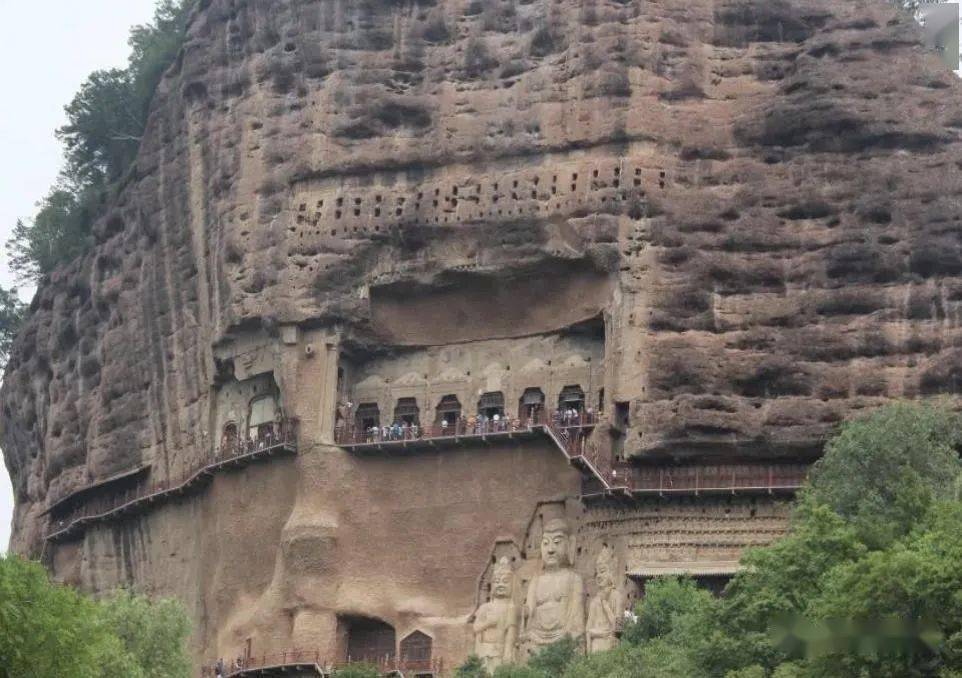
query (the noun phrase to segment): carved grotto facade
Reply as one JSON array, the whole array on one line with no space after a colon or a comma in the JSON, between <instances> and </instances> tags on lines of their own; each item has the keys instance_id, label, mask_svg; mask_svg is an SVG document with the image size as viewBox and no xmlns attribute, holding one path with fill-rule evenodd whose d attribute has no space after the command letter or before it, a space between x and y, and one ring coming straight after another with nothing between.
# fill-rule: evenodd
<instances>
[{"instance_id":1,"label":"carved grotto facade","mask_svg":"<svg viewBox=\"0 0 962 678\"><path fill-rule=\"evenodd\" d=\"M41 558L57 579L97 593L121 586L183 599L195 624L191 648L198 668L222 657L237 675L325 671L344 662L371 659L386 671L446 676L473 651L492 665L523 657L539 644L568 631L592 651L610 646L622 613L657 575L687 573L715 591L734 573L744 548L769 543L786 531L788 505L829 435L844 419L896 399L958 394L962 317L959 192L962 181L958 80L913 38L916 26L890 3L817 0L514 1L202 0L192 16L183 52L159 87L136 164L95 227L93 249L45 280L11 356L0 393L0 441L17 497L11 550Z\"/></svg>"},{"instance_id":2,"label":"carved grotto facade","mask_svg":"<svg viewBox=\"0 0 962 678\"><path fill-rule=\"evenodd\" d=\"M585 652L606 649L615 642L624 618L653 576L686 573L715 591L735 572L744 547L767 544L785 532L788 502L805 477L805 465L792 459L704 460L640 459L625 448L632 431L631 413L619 407L619 384L608 364L610 311L602 307L595 316L542 334L420 345L361 345L347 328L309 329L287 324L272 332L239 333L213 349L218 371L206 456L180 476L156 482L150 465L83 487L51 503L41 557L62 580L89 586L83 560L96 557L103 540L169 517L223 502L263 505L288 483L312 497L299 525L283 527L266 590L244 604L249 613L215 629L202 660L208 670L218 656L237 657L235 675L266 675L279 670L323 674L345 663L372 662L384 670L444 676L474 652L491 668L522 659L565 634L576 638ZM306 594L324 606L306 629L276 638L276 614ZM337 526L315 522L318 515L340 516ZM339 506L356 507L344 527ZM321 588L334 598L315 598ZM121 577L137 580L133 569Z\"/></svg>"}]
</instances>

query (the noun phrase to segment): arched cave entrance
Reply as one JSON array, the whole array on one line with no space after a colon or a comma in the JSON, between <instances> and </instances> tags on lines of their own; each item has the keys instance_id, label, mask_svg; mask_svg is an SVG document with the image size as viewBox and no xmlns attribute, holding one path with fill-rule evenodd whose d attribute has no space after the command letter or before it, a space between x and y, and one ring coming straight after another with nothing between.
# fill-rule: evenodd
<instances>
[{"instance_id":1,"label":"arched cave entrance","mask_svg":"<svg viewBox=\"0 0 962 678\"><path fill-rule=\"evenodd\" d=\"M532 387L525 390L519 402L519 418L522 422L533 421L538 421L544 410L545 396L542 390L536 387Z\"/></svg>"},{"instance_id":2,"label":"arched cave entrance","mask_svg":"<svg viewBox=\"0 0 962 678\"><path fill-rule=\"evenodd\" d=\"M441 427L446 421L449 427L455 425L461 416L462 408L460 402L455 395L446 395L440 401L436 409L436 417L435 424Z\"/></svg>"},{"instance_id":3,"label":"arched cave entrance","mask_svg":"<svg viewBox=\"0 0 962 678\"><path fill-rule=\"evenodd\" d=\"M225 424L224 426L220 443L220 448L221 452L227 452L236 448L239 442L237 423L232 421Z\"/></svg>"},{"instance_id":4,"label":"arched cave entrance","mask_svg":"<svg viewBox=\"0 0 962 678\"><path fill-rule=\"evenodd\" d=\"M412 397L398 399L395 409L394 416L394 422L411 426L420 424L419 415L419 410L416 399Z\"/></svg>"},{"instance_id":5,"label":"arched cave entrance","mask_svg":"<svg viewBox=\"0 0 962 678\"><path fill-rule=\"evenodd\" d=\"M431 668L433 641L431 637L420 631L414 631L402 640L400 644L401 663L410 670L427 670Z\"/></svg>"},{"instance_id":6,"label":"arched cave entrance","mask_svg":"<svg viewBox=\"0 0 962 678\"><path fill-rule=\"evenodd\" d=\"M504 397L502 392L490 392L482 394L479 400L477 412L479 416L485 416L490 419L497 415L499 418L504 416Z\"/></svg>"},{"instance_id":7,"label":"arched cave entrance","mask_svg":"<svg viewBox=\"0 0 962 678\"><path fill-rule=\"evenodd\" d=\"M266 395L255 398L250 402L248 420L248 435L251 440L265 440L274 433L275 424L278 419L277 400L273 395Z\"/></svg>"},{"instance_id":8,"label":"arched cave entrance","mask_svg":"<svg viewBox=\"0 0 962 678\"><path fill-rule=\"evenodd\" d=\"M365 432L373 428L380 427L380 417L379 408L376 403L363 403L358 406L355 416L355 423L356 429L360 432Z\"/></svg>"},{"instance_id":9,"label":"arched cave entrance","mask_svg":"<svg viewBox=\"0 0 962 678\"><path fill-rule=\"evenodd\" d=\"M341 617L339 622L347 636L346 651L346 659L351 662L366 662L376 664L392 662L396 655L396 636L394 628L390 625L380 620L366 617Z\"/></svg>"},{"instance_id":10,"label":"arched cave entrance","mask_svg":"<svg viewBox=\"0 0 962 678\"><path fill-rule=\"evenodd\" d=\"M579 412L583 412L585 407L585 394L583 389L578 385L568 385L563 388L559 396L558 410L563 411L569 409L573 409Z\"/></svg>"}]
</instances>

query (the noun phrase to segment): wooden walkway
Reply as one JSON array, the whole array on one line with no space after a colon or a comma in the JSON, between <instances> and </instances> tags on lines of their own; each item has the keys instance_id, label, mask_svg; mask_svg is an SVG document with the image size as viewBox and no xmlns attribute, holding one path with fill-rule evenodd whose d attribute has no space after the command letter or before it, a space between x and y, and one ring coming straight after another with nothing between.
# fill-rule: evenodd
<instances>
[{"instance_id":1,"label":"wooden walkway","mask_svg":"<svg viewBox=\"0 0 962 678\"><path fill-rule=\"evenodd\" d=\"M794 493L804 485L809 467L804 464L772 464L752 463L738 464L641 466L624 463L614 464L610 449L597 449L589 437L597 422L567 426L556 421L535 423L511 430L477 433L473 432L441 433L437 427L425 430L423 437L364 441L347 440L339 446L352 453L412 452L455 448L464 445L517 444L526 440L547 438L581 474L586 483L581 495L587 499L606 497L629 499L645 496L668 496L712 494L757 494Z\"/></svg>"},{"instance_id":2,"label":"wooden walkway","mask_svg":"<svg viewBox=\"0 0 962 678\"><path fill-rule=\"evenodd\" d=\"M435 450L458 447L464 445L516 444L528 440L548 438L563 454L570 464L603 486L606 492L622 493L628 488L619 486L617 473L613 474L603 471L601 461L586 453L586 439L597 423L590 423L566 426L559 423L536 423L515 428L476 432L469 427L466 431L459 431L454 427L450 427L450 434L438 427L426 428L422 437L363 441L349 438L339 446L354 454Z\"/></svg>"},{"instance_id":3,"label":"wooden walkway","mask_svg":"<svg viewBox=\"0 0 962 678\"><path fill-rule=\"evenodd\" d=\"M291 678L299 678L303 676L315 676L323 678L329 675L320 664L314 662L295 661L287 663L279 663L262 666L254 666L237 670L227 673L227 678L246 678L280 676L287 676Z\"/></svg>"},{"instance_id":4,"label":"wooden walkway","mask_svg":"<svg viewBox=\"0 0 962 678\"><path fill-rule=\"evenodd\" d=\"M374 662L366 662L362 660L333 662L326 660L318 650L307 650L295 649L282 652L248 657L242 660L243 668L227 669L224 678L255 678L275 676L287 676L291 678L298 678L302 676L317 676L323 678L338 675L338 670L359 664L366 665L374 665L382 676L444 676L444 663L442 659L411 660L390 658ZM214 662L208 662L202 669L202 678L214 678Z\"/></svg>"},{"instance_id":5,"label":"wooden walkway","mask_svg":"<svg viewBox=\"0 0 962 678\"><path fill-rule=\"evenodd\" d=\"M235 455L217 457L209 463L188 474L182 481L169 485L163 484L149 488L143 493L104 509L99 509L73 517L62 524L54 526L53 530L46 535L45 542L53 543L70 539L81 534L91 525L109 521L149 510L151 507L197 491L210 482L215 474L228 470L243 467L258 461L278 455L296 453L296 443L292 439L277 442L271 445L244 451Z\"/></svg>"}]
</instances>

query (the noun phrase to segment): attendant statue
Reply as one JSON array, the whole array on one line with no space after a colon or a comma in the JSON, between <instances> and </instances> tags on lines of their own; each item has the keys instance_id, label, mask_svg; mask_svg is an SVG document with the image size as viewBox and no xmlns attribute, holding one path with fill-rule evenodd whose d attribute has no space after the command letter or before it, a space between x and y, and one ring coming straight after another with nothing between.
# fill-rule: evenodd
<instances>
[{"instance_id":1,"label":"attendant statue","mask_svg":"<svg viewBox=\"0 0 962 678\"><path fill-rule=\"evenodd\" d=\"M591 601L589 607L587 625L587 653L599 652L611 649L617 644L617 635L623 623L623 616L625 605L625 597L616 585L615 580L617 570L613 553L609 547L605 546L600 553L596 562L596 580L598 591Z\"/></svg>"},{"instance_id":2,"label":"attendant statue","mask_svg":"<svg viewBox=\"0 0 962 678\"><path fill-rule=\"evenodd\" d=\"M585 629L584 604L584 585L581 576L571 568L572 539L567 523L559 518L545 523L541 544L542 572L534 577L529 586L523 611L523 622L524 638L528 652L532 653L569 635L583 646Z\"/></svg>"},{"instance_id":3,"label":"attendant statue","mask_svg":"<svg viewBox=\"0 0 962 678\"><path fill-rule=\"evenodd\" d=\"M509 560L503 556L493 568L492 599L481 606L476 613L474 622L475 644L475 653L482 661L486 669L492 672L501 665L514 663L515 657L515 649L518 632L518 607L513 598L513 585L514 575Z\"/></svg>"}]
</instances>

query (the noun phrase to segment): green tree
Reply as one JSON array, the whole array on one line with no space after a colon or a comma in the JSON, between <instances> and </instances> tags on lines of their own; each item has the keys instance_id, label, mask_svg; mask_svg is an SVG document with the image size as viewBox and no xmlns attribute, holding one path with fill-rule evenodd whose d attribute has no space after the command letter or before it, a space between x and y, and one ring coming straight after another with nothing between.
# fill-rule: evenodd
<instances>
[{"instance_id":1,"label":"green tree","mask_svg":"<svg viewBox=\"0 0 962 678\"><path fill-rule=\"evenodd\" d=\"M476 655L472 654L468 658L465 663L457 668L455 674L456 678L489 678L489 674L485 669L481 659Z\"/></svg>"},{"instance_id":2,"label":"green tree","mask_svg":"<svg viewBox=\"0 0 962 678\"><path fill-rule=\"evenodd\" d=\"M68 163L66 173L69 178L81 184L101 186L122 176L135 160L147 121L152 97L163 74L174 60L183 41L187 19L192 2L188 0L178 2L163 0L156 8L153 23L132 27L129 42L131 50L128 68L96 71L90 75L66 109L68 123L56 132L65 145Z\"/></svg>"},{"instance_id":3,"label":"green tree","mask_svg":"<svg viewBox=\"0 0 962 678\"><path fill-rule=\"evenodd\" d=\"M42 566L22 560L16 556L0 556L0 675L4 678L47 678L51 676L70 676L80 678L93 678L129 676L135 678L143 675L124 649L119 638L111 632L95 603L70 589L51 584Z\"/></svg>"},{"instance_id":4,"label":"green tree","mask_svg":"<svg viewBox=\"0 0 962 678\"><path fill-rule=\"evenodd\" d=\"M55 188L37 204L38 212L32 222L18 221L6 246L10 266L22 281L35 282L52 271L59 265L76 257L87 247L94 209L92 205L93 197L89 192L78 192L62 186Z\"/></svg>"},{"instance_id":5,"label":"green tree","mask_svg":"<svg viewBox=\"0 0 962 678\"><path fill-rule=\"evenodd\" d=\"M334 674L338 678L380 678L380 673L377 667L373 664L359 663L349 665L343 668L337 669Z\"/></svg>"},{"instance_id":6,"label":"green tree","mask_svg":"<svg viewBox=\"0 0 962 678\"><path fill-rule=\"evenodd\" d=\"M838 436L829 442L824 456L815 465L811 474L811 491L815 500L830 507L858 530L861 539L871 546L879 547L906 533L936 500L950 497L955 490L960 468L958 448L962 439L962 419L946 407L912 403L900 403L879 409L867 417L846 424Z\"/></svg>"},{"instance_id":7,"label":"green tree","mask_svg":"<svg viewBox=\"0 0 962 678\"><path fill-rule=\"evenodd\" d=\"M540 649L528 662L528 666L546 676L559 676L563 674L565 669L576 657L581 650L580 643L569 636L565 637Z\"/></svg>"},{"instance_id":8,"label":"green tree","mask_svg":"<svg viewBox=\"0 0 962 678\"><path fill-rule=\"evenodd\" d=\"M876 676L933 675L919 672L927 666L944 670L962 671L962 582L962 503L952 500L934 505L918 522L912 534L883 550L870 552L860 559L843 563L826 574L818 595L811 602L811 611L816 618L840 618L869 623L879 619L926 620L933 623L944 640L934 652L916 644L911 650L894 643L873 652L851 652L848 657L828 656L813 663L824 673L831 670L840 676Z\"/></svg>"},{"instance_id":9,"label":"green tree","mask_svg":"<svg viewBox=\"0 0 962 678\"><path fill-rule=\"evenodd\" d=\"M191 673L191 662L185 650L190 631L190 623L182 604L172 599L162 599L155 601L125 592L119 592L100 602L104 617L109 627L120 639L141 670L145 678L188 678Z\"/></svg>"},{"instance_id":10,"label":"green tree","mask_svg":"<svg viewBox=\"0 0 962 678\"><path fill-rule=\"evenodd\" d=\"M627 624L622 636L625 642L638 644L651 639L670 635L680 624L682 618L696 610L712 606L714 601L710 593L697 587L694 581L686 577L665 577L655 579L646 586L645 595L636 607L636 621Z\"/></svg>"},{"instance_id":11,"label":"green tree","mask_svg":"<svg viewBox=\"0 0 962 678\"><path fill-rule=\"evenodd\" d=\"M54 675L75 678L186 678L191 674L185 648L189 627L186 615L179 604L168 601L152 602L123 593L99 603L67 587L52 583L41 565L10 556L0 556L0 678L49 678Z\"/></svg>"},{"instance_id":12,"label":"green tree","mask_svg":"<svg viewBox=\"0 0 962 678\"><path fill-rule=\"evenodd\" d=\"M26 311L26 307L19 299L16 288L6 289L0 287L0 371L5 366L15 337L23 321Z\"/></svg>"},{"instance_id":13,"label":"green tree","mask_svg":"<svg viewBox=\"0 0 962 678\"><path fill-rule=\"evenodd\" d=\"M195 0L162 0L157 4L152 23L132 27L128 43L132 51L129 59L130 69L135 75L136 93L141 105L141 116L145 121L149 112L150 101L164 73L174 61L184 41L188 19Z\"/></svg>"},{"instance_id":14,"label":"green tree","mask_svg":"<svg viewBox=\"0 0 962 678\"><path fill-rule=\"evenodd\" d=\"M505 665L497 668L493 674L493 678L550 678L550 676L542 671L531 667L527 665Z\"/></svg>"},{"instance_id":15,"label":"green tree","mask_svg":"<svg viewBox=\"0 0 962 678\"><path fill-rule=\"evenodd\" d=\"M562 678L636 678L642 676L646 678L689 678L700 675L697 667L689 656L684 646L675 641L662 638L655 638L638 645L626 642L607 652L603 652L580 658L568 666Z\"/></svg>"},{"instance_id":16,"label":"green tree","mask_svg":"<svg viewBox=\"0 0 962 678\"><path fill-rule=\"evenodd\" d=\"M92 224L102 213L104 196L113 182L124 176L136 158L147 122L152 98L164 73L174 61L185 37L187 20L195 0L160 0L151 23L132 27L129 42L131 52L127 68L95 71L84 82L78 92L66 107L67 123L56 132L64 144L66 160L59 182L38 205L38 212L32 220L19 220L7 245L11 267L21 280L37 281L63 263L73 259L89 247Z\"/></svg>"},{"instance_id":17,"label":"green tree","mask_svg":"<svg viewBox=\"0 0 962 678\"><path fill-rule=\"evenodd\" d=\"M101 186L120 177L132 163L137 153L143 132L145 119L141 110L134 74L125 68L93 72L82 85L80 90L65 108L69 123L58 130L57 135L64 143L68 162L65 174L76 181L90 185Z\"/></svg>"}]
</instances>

